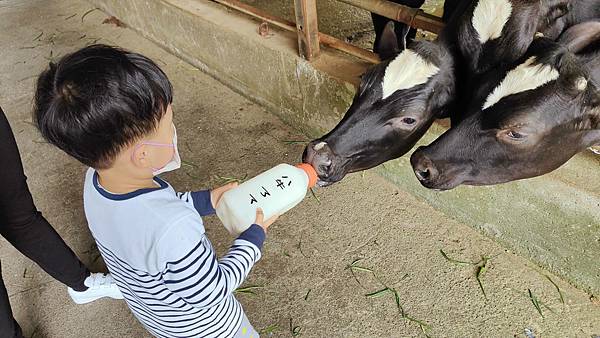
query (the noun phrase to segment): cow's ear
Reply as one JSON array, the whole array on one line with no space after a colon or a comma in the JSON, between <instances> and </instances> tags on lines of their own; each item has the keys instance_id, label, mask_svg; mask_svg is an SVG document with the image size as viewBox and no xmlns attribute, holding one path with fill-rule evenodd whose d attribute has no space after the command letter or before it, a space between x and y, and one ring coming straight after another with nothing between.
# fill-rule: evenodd
<instances>
[{"instance_id":1,"label":"cow's ear","mask_svg":"<svg viewBox=\"0 0 600 338\"><path fill-rule=\"evenodd\" d=\"M572 52L576 54L583 51L598 41L600 41L600 21L589 21L575 25L566 30L559 38L559 43L567 47Z\"/></svg>"},{"instance_id":2,"label":"cow's ear","mask_svg":"<svg viewBox=\"0 0 600 338\"><path fill-rule=\"evenodd\" d=\"M395 25L393 21L389 21L386 25L384 29L378 45L376 48L379 54L381 60L386 60L398 54L404 47L399 45L399 40L395 30ZM402 38L406 39L406 35Z\"/></svg>"}]
</instances>

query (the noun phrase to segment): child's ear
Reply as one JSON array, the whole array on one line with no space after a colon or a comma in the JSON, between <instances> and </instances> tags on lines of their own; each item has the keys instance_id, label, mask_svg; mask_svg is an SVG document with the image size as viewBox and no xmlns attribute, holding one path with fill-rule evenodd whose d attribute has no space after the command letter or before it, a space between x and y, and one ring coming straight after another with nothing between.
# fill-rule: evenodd
<instances>
[{"instance_id":1,"label":"child's ear","mask_svg":"<svg viewBox=\"0 0 600 338\"><path fill-rule=\"evenodd\" d=\"M133 161L134 166L141 168L148 168L150 167L150 163L148 159L148 148L143 144L141 145L135 146L132 150L131 156L130 156L132 163Z\"/></svg>"}]
</instances>

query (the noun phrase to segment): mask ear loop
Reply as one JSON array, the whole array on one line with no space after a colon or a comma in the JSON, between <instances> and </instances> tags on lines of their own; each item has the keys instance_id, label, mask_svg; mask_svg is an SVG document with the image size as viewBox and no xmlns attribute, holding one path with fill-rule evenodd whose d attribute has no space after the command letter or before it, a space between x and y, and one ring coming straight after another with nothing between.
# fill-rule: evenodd
<instances>
[{"instance_id":1,"label":"mask ear loop","mask_svg":"<svg viewBox=\"0 0 600 338\"><path fill-rule=\"evenodd\" d=\"M175 145L173 144L168 144L153 142L143 142L139 143L135 146L131 155L131 160L134 161L136 151L143 145L146 145L160 147L169 147L173 149L173 155L171 156L174 156L174 151ZM162 168L155 168L151 167L152 171L157 171L161 169Z\"/></svg>"}]
</instances>

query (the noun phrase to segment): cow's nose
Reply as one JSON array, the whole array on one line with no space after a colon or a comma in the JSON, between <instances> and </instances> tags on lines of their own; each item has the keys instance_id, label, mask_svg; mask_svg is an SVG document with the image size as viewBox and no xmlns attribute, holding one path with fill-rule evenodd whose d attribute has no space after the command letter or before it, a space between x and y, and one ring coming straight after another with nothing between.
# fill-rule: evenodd
<instances>
[{"instance_id":1,"label":"cow's nose","mask_svg":"<svg viewBox=\"0 0 600 338\"><path fill-rule=\"evenodd\" d=\"M316 170L320 178L325 178L329 177L331 172L333 160L335 156L327 143L322 141L313 141L307 145L303 155L303 162L311 164Z\"/></svg>"},{"instance_id":2,"label":"cow's nose","mask_svg":"<svg viewBox=\"0 0 600 338\"><path fill-rule=\"evenodd\" d=\"M420 181L428 181L430 177L430 169L426 167L422 168L424 169L418 169L420 168L415 169L415 173L417 177Z\"/></svg>"},{"instance_id":3,"label":"cow's nose","mask_svg":"<svg viewBox=\"0 0 600 338\"><path fill-rule=\"evenodd\" d=\"M422 151L418 150L411 156L411 160L414 172L419 181L426 183L435 181L437 178L439 173L432 160L425 155L424 155Z\"/></svg>"}]
</instances>

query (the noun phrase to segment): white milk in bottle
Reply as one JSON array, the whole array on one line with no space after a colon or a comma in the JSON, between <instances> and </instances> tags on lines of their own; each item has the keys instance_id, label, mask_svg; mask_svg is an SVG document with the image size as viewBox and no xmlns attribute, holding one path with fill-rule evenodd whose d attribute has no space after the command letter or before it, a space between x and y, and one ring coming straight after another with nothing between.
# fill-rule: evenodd
<instances>
[{"instance_id":1,"label":"white milk in bottle","mask_svg":"<svg viewBox=\"0 0 600 338\"><path fill-rule=\"evenodd\" d=\"M229 232L236 236L243 232L255 222L257 208L263 209L264 219L268 220L275 215L280 215L286 212L302 201L306 195L308 189L314 187L317 181L317 174L314 168L309 164L304 163L296 166L281 164L255 177L224 193L216 209L217 215Z\"/></svg>"}]
</instances>

